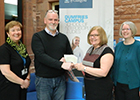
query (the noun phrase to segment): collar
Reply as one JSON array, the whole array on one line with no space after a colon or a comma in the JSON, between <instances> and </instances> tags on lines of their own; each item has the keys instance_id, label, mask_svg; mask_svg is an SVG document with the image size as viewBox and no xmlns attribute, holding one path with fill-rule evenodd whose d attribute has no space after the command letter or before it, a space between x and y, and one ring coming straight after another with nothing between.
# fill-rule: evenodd
<instances>
[{"instance_id":1,"label":"collar","mask_svg":"<svg viewBox=\"0 0 140 100\"><path fill-rule=\"evenodd\" d=\"M52 34L46 27L45 30L47 33L48 34L54 37L55 36L59 34L58 30L57 29L55 34Z\"/></svg>"}]
</instances>

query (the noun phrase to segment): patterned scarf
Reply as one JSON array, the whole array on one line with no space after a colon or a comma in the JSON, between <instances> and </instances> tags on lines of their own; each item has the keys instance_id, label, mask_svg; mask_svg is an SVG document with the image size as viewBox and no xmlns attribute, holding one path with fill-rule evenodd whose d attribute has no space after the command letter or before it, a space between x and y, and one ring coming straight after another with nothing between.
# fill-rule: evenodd
<instances>
[{"instance_id":1,"label":"patterned scarf","mask_svg":"<svg viewBox=\"0 0 140 100\"><path fill-rule=\"evenodd\" d=\"M83 58L83 63L82 61L83 65L84 65L88 67L92 67L93 68L94 67L94 63L100 56L106 47L109 47L106 45L104 45L100 47L95 49L96 50L92 50L95 48L92 46L90 47L87 52L84 59ZM85 73L85 78L89 80L93 80L101 78L102 77L96 77L87 73Z\"/></svg>"},{"instance_id":2,"label":"patterned scarf","mask_svg":"<svg viewBox=\"0 0 140 100\"><path fill-rule=\"evenodd\" d=\"M82 63L87 66L93 67L94 63L96 60L97 58L98 60L98 58L102 53L105 48L109 46L106 45L104 45L98 48L93 51L94 47L92 46L89 48L85 56L85 58L84 58Z\"/></svg>"},{"instance_id":3,"label":"patterned scarf","mask_svg":"<svg viewBox=\"0 0 140 100\"><path fill-rule=\"evenodd\" d=\"M28 55L26 52L26 48L24 44L22 44L22 43L19 39L19 46L8 37L6 41L7 43L17 51L18 51L18 52L22 57L26 58Z\"/></svg>"}]
</instances>

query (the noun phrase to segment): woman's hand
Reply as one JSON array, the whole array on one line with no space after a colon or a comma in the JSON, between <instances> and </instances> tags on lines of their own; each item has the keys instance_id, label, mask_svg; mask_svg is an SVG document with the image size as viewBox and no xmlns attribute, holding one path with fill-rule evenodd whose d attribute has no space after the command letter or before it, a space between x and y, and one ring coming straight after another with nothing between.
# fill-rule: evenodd
<instances>
[{"instance_id":1,"label":"woman's hand","mask_svg":"<svg viewBox=\"0 0 140 100\"><path fill-rule=\"evenodd\" d=\"M10 70L10 65L8 64L2 64L4 65L0 65L0 69L3 75L10 81L14 83L22 85L21 84L23 83L23 79L17 76L14 72Z\"/></svg>"},{"instance_id":2,"label":"woman's hand","mask_svg":"<svg viewBox=\"0 0 140 100\"><path fill-rule=\"evenodd\" d=\"M78 63L74 65L74 68L80 71L84 71L84 67L85 67L82 63Z\"/></svg>"},{"instance_id":3,"label":"woman's hand","mask_svg":"<svg viewBox=\"0 0 140 100\"><path fill-rule=\"evenodd\" d=\"M23 79L19 77L14 73L10 70L10 65L9 64L5 65L7 64L3 65L0 65L0 69L3 75L10 81L17 84L21 85L21 88L28 88L28 87L30 83L30 81L26 79L24 81Z\"/></svg>"},{"instance_id":4,"label":"woman's hand","mask_svg":"<svg viewBox=\"0 0 140 100\"><path fill-rule=\"evenodd\" d=\"M23 80L23 81L21 85L21 88L24 89L24 88L28 88L30 84L30 81L27 79Z\"/></svg>"}]
</instances>

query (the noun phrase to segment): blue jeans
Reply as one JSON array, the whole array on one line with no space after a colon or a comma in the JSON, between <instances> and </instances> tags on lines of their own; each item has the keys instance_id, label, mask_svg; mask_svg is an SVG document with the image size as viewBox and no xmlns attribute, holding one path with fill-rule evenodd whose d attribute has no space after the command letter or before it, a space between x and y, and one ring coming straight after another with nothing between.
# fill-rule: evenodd
<instances>
[{"instance_id":1,"label":"blue jeans","mask_svg":"<svg viewBox=\"0 0 140 100\"><path fill-rule=\"evenodd\" d=\"M64 75L62 76L61 76L54 78L45 78L36 76L35 84L36 86L37 96L37 100L64 100L65 96L66 87L66 83L65 80L66 80Z\"/></svg>"}]
</instances>

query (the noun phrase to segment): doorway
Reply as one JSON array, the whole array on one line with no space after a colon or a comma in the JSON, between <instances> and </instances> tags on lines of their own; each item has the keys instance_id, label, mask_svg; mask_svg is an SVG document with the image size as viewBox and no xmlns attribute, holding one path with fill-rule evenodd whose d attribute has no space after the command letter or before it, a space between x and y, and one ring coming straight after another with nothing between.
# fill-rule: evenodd
<instances>
[{"instance_id":1,"label":"doorway","mask_svg":"<svg viewBox=\"0 0 140 100\"><path fill-rule=\"evenodd\" d=\"M4 7L5 15L5 25L9 22L13 20L18 21L22 24L22 0L4 0L4 4L5 8ZM8 36L7 35L5 32L5 40L6 40ZM22 41L22 38L21 39Z\"/></svg>"},{"instance_id":2,"label":"doorway","mask_svg":"<svg viewBox=\"0 0 140 100\"><path fill-rule=\"evenodd\" d=\"M58 16L59 14L59 2L56 2L52 3L52 10L57 10L58 12ZM59 23L57 29L59 32Z\"/></svg>"}]
</instances>

